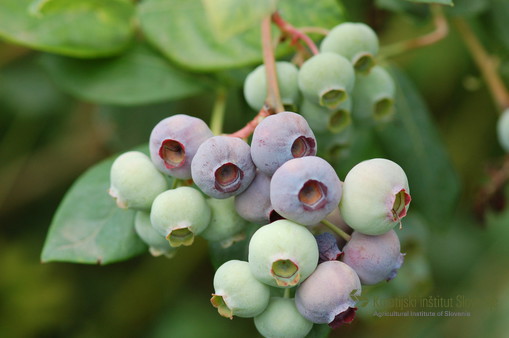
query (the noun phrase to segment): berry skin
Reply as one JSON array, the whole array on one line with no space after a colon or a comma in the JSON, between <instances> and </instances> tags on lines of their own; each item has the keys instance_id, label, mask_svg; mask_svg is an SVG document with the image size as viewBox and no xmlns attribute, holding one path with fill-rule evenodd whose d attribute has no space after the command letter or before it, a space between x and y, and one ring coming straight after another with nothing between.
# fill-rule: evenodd
<instances>
[{"instance_id":1,"label":"berry skin","mask_svg":"<svg viewBox=\"0 0 509 338\"><path fill-rule=\"evenodd\" d=\"M255 164L259 170L270 176L284 163L290 159L308 156L314 156L316 153L317 146L315 137L307 122L301 115L291 112L282 112L267 117L255 128L251 143L251 156Z\"/></svg>"},{"instance_id":2,"label":"berry skin","mask_svg":"<svg viewBox=\"0 0 509 338\"><path fill-rule=\"evenodd\" d=\"M270 197L273 208L279 215L304 225L312 225L319 222L335 209L340 201L342 192L341 183L335 171L329 163L320 157L312 156L307 157L292 159L281 166L273 175L270 186Z\"/></svg>"},{"instance_id":3,"label":"berry skin","mask_svg":"<svg viewBox=\"0 0 509 338\"><path fill-rule=\"evenodd\" d=\"M217 308L219 313L224 317L232 319L235 316L247 318L255 317L264 311L268 307L270 296L270 288L253 277L247 262L238 260L230 260L219 267L215 273L213 283L215 291L211 299L212 305Z\"/></svg>"},{"instance_id":4,"label":"berry skin","mask_svg":"<svg viewBox=\"0 0 509 338\"><path fill-rule=\"evenodd\" d=\"M497 134L499 142L501 146L505 151L505 152L509 153L509 108L507 108L502 114L499 118L497 122Z\"/></svg>"},{"instance_id":5,"label":"berry skin","mask_svg":"<svg viewBox=\"0 0 509 338\"><path fill-rule=\"evenodd\" d=\"M299 112L308 122L312 130L319 132L328 131L334 133L338 133L345 130L351 123L351 114L352 106L351 99L349 97L338 106L332 110L314 103L306 99L302 101Z\"/></svg>"},{"instance_id":6,"label":"berry skin","mask_svg":"<svg viewBox=\"0 0 509 338\"><path fill-rule=\"evenodd\" d=\"M294 286L305 280L316 268L319 256L317 243L314 237L308 229L293 222L286 220L278 220L258 229L253 235L250 241L249 247L248 259L252 274L260 281L268 285L281 288L285 288Z\"/></svg>"},{"instance_id":7,"label":"berry skin","mask_svg":"<svg viewBox=\"0 0 509 338\"><path fill-rule=\"evenodd\" d=\"M354 87L355 81L355 74L354 69L350 62L343 56L329 52L314 55L305 62L300 69L298 80L299 88L305 98L316 104L332 109L337 108L339 104L347 99Z\"/></svg>"},{"instance_id":8,"label":"berry skin","mask_svg":"<svg viewBox=\"0 0 509 338\"><path fill-rule=\"evenodd\" d=\"M241 216L236 213L235 207L234 196L226 199L215 199L213 198L205 199L212 212L210 221L208 226L201 234L202 237L209 241L214 241L221 242L222 247L226 248L230 246L235 242L245 237L245 235L242 231L246 228L247 223Z\"/></svg>"},{"instance_id":9,"label":"berry skin","mask_svg":"<svg viewBox=\"0 0 509 338\"><path fill-rule=\"evenodd\" d=\"M152 205L150 217L153 227L163 236L167 239L172 247L187 246L191 245L194 241L194 237L204 231L208 225L211 217L211 211L202 194L196 189L189 187L181 187L166 191L157 196Z\"/></svg>"},{"instance_id":10,"label":"berry skin","mask_svg":"<svg viewBox=\"0 0 509 338\"><path fill-rule=\"evenodd\" d=\"M152 256L156 257L161 255L165 255L166 257L171 258L176 254L177 249L172 247L167 240L156 231L152 225L150 219L150 213L142 211L137 211L135 218L135 231L139 236L149 247L149 251Z\"/></svg>"},{"instance_id":11,"label":"berry skin","mask_svg":"<svg viewBox=\"0 0 509 338\"><path fill-rule=\"evenodd\" d=\"M357 275L353 269L344 263L339 261L328 261L319 264L315 271L298 287L295 296L296 305L301 315L314 323L321 324L327 323L330 327L335 328L345 323L349 323L354 319L356 310L355 301L351 298L350 294L360 295L361 291L361 284Z\"/></svg>"},{"instance_id":12,"label":"berry skin","mask_svg":"<svg viewBox=\"0 0 509 338\"><path fill-rule=\"evenodd\" d=\"M283 106L294 107L298 104L300 96L298 85L298 69L294 64L284 61L276 62L276 71L281 99ZM244 83L244 96L249 106L254 110L258 111L263 108L267 96L266 73L265 65L263 64L259 66L248 75Z\"/></svg>"},{"instance_id":13,"label":"berry skin","mask_svg":"<svg viewBox=\"0 0 509 338\"><path fill-rule=\"evenodd\" d=\"M214 135L205 122L198 118L182 114L177 114L162 120L154 127L151 133L149 145L151 158L158 170L166 174L179 179L191 179L191 163L199 146L207 139Z\"/></svg>"},{"instance_id":14,"label":"berry skin","mask_svg":"<svg viewBox=\"0 0 509 338\"><path fill-rule=\"evenodd\" d=\"M389 118L394 112L395 85L394 81L388 72L383 68L379 66L375 66L368 74L359 74L356 79L355 87L352 94L353 100L353 110L352 115L354 119L359 120L370 118L374 118L378 120Z\"/></svg>"},{"instance_id":15,"label":"berry skin","mask_svg":"<svg viewBox=\"0 0 509 338\"><path fill-rule=\"evenodd\" d=\"M361 233L369 235L379 235L390 231L406 214L411 200L407 178L402 168L394 162L386 159L378 158L360 162L349 171L343 183L343 195L340 204L340 211L343 218L350 227Z\"/></svg>"},{"instance_id":16,"label":"berry skin","mask_svg":"<svg viewBox=\"0 0 509 338\"><path fill-rule=\"evenodd\" d=\"M148 211L157 195L169 188L166 180L162 174L156 169L150 159L143 153L136 151L131 151L122 154L116 158L112 165L110 172L110 183L109 194L116 199L117 205L121 208L125 208Z\"/></svg>"},{"instance_id":17,"label":"berry skin","mask_svg":"<svg viewBox=\"0 0 509 338\"><path fill-rule=\"evenodd\" d=\"M371 285L376 284L384 280L389 281L395 277L404 260L404 255L400 253L400 242L394 230L378 236L365 235L358 232L354 231L350 240L343 249L344 251L342 261L354 269L358 275L362 284L367 285Z\"/></svg>"},{"instance_id":18,"label":"berry skin","mask_svg":"<svg viewBox=\"0 0 509 338\"><path fill-rule=\"evenodd\" d=\"M302 316L297 310L294 299L277 297L272 297L266 310L262 313L254 318L254 323L257 329L262 336L272 338L285 338L289 337L294 338L304 338L311 330L314 324Z\"/></svg>"},{"instance_id":19,"label":"berry skin","mask_svg":"<svg viewBox=\"0 0 509 338\"><path fill-rule=\"evenodd\" d=\"M319 250L319 264L323 262L328 261L338 260L342 253L339 249L336 239L330 232L325 232L315 236Z\"/></svg>"},{"instance_id":20,"label":"berry skin","mask_svg":"<svg viewBox=\"0 0 509 338\"><path fill-rule=\"evenodd\" d=\"M259 224L267 224L273 221L282 218L273 209L270 200L270 182L271 178L262 172L258 170L254 179L248 188L243 192L235 197L235 208L237 213L243 218L248 221Z\"/></svg>"},{"instance_id":21,"label":"berry skin","mask_svg":"<svg viewBox=\"0 0 509 338\"><path fill-rule=\"evenodd\" d=\"M333 28L323 40L320 46L320 52L334 52L347 58L354 66L357 72L369 72L375 63L374 56L378 53L379 45L378 38L375 32L367 25L363 23L359 23L345 22Z\"/></svg>"},{"instance_id":22,"label":"berry skin","mask_svg":"<svg viewBox=\"0 0 509 338\"><path fill-rule=\"evenodd\" d=\"M220 199L237 195L244 191L250 184L254 178L256 170L255 166L251 158L251 154L249 145L239 138L224 136L215 136L205 141L199 148L193 160L191 167L192 173L192 177L196 185L208 196Z\"/></svg>"}]
</instances>

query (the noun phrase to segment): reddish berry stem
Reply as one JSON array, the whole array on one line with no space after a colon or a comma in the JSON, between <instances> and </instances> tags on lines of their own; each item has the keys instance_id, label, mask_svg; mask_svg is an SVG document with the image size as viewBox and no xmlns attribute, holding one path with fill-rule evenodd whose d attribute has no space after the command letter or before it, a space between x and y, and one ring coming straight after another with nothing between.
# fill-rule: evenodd
<instances>
[{"instance_id":1,"label":"reddish berry stem","mask_svg":"<svg viewBox=\"0 0 509 338\"><path fill-rule=\"evenodd\" d=\"M318 54L319 51L316 45L309 36L304 33L293 26L282 18L278 12L275 12L272 16L272 22L274 22L284 34L290 35L292 45L296 45L300 39L304 42L314 55Z\"/></svg>"},{"instance_id":2,"label":"reddish berry stem","mask_svg":"<svg viewBox=\"0 0 509 338\"><path fill-rule=\"evenodd\" d=\"M265 107L260 110L258 114L241 129L231 134L229 134L229 136L234 137L238 137L243 139L247 139L253 132L254 130L263 119L264 118L270 115L270 113Z\"/></svg>"}]
</instances>

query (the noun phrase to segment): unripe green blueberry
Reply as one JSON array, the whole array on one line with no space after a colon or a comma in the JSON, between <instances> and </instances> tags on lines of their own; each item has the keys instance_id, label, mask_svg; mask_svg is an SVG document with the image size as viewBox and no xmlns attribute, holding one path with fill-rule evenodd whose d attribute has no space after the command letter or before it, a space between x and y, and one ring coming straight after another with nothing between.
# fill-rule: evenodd
<instances>
[{"instance_id":1,"label":"unripe green blueberry","mask_svg":"<svg viewBox=\"0 0 509 338\"><path fill-rule=\"evenodd\" d=\"M362 72L368 72L375 64L374 56L378 53L379 45L378 38L375 32L368 25L361 23L345 22L333 28L323 40L320 46L320 52L333 52L343 56L351 61L357 71Z\"/></svg>"},{"instance_id":2,"label":"unripe green blueberry","mask_svg":"<svg viewBox=\"0 0 509 338\"><path fill-rule=\"evenodd\" d=\"M327 261L318 265L315 271L297 289L295 296L296 305L298 310L302 315L313 323L322 324L326 323L331 327L335 328L345 323L349 323L354 319L356 310L355 301L350 297L354 294L358 296L361 294L361 283L355 271L345 263L338 261Z\"/></svg>"},{"instance_id":3,"label":"unripe green blueberry","mask_svg":"<svg viewBox=\"0 0 509 338\"><path fill-rule=\"evenodd\" d=\"M352 94L353 98L353 111L352 115L354 119L359 120L369 118L382 119L386 119L394 113L394 100L396 91L394 81L389 73L385 69L380 66L376 66L367 74L357 74L355 86Z\"/></svg>"},{"instance_id":4,"label":"unripe green blueberry","mask_svg":"<svg viewBox=\"0 0 509 338\"><path fill-rule=\"evenodd\" d=\"M155 257L162 255L164 255L169 258L172 258L176 253L177 249L172 247L166 239L159 233L155 230L151 223L150 218L150 213L142 211L137 211L135 218L135 230L136 232L142 240L144 242L149 246L149 252Z\"/></svg>"},{"instance_id":5,"label":"unripe green blueberry","mask_svg":"<svg viewBox=\"0 0 509 338\"><path fill-rule=\"evenodd\" d=\"M298 104L300 95L298 87L298 68L293 64L286 61L276 62L276 72L279 88L282 103L289 108L294 107ZM258 111L264 106L267 95L266 70L265 65L263 64L253 70L246 78L244 84L244 97L251 108Z\"/></svg>"},{"instance_id":6,"label":"unripe green blueberry","mask_svg":"<svg viewBox=\"0 0 509 338\"><path fill-rule=\"evenodd\" d=\"M319 252L315 238L307 228L288 220L278 220L258 229L253 235L250 241L248 259L251 270L254 276L260 281L268 285L276 287L285 288L294 286L302 282L313 272L317 265Z\"/></svg>"},{"instance_id":7,"label":"unripe green blueberry","mask_svg":"<svg viewBox=\"0 0 509 338\"><path fill-rule=\"evenodd\" d=\"M211 299L212 305L217 308L220 315L231 319L235 316L249 318L257 316L265 310L268 305L270 297L270 287L256 280L251 273L248 262L237 260L230 260L219 267L216 271L213 282L215 291Z\"/></svg>"},{"instance_id":8,"label":"unripe green blueberry","mask_svg":"<svg viewBox=\"0 0 509 338\"><path fill-rule=\"evenodd\" d=\"M306 119L313 131L318 132L328 131L334 133L338 133L346 129L351 123L351 110L352 106L351 99L349 97L338 106L337 108L331 109L314 103L309 100L305 99L302 101L299 112Z\"/></svg>"},{"instance_id":9,"label":"unripe green blueberry","mask_svg":"<svg viewBox=\"0 0 509 338\"><path fill-rule=\"evenodd\" d=\"M343 183L343 193L340 205L340 211L343 218L350 227L361 233L369 235L379 235L387 232L400 223L402 218L406 215L411 200L407 178L405 173L399 165L392 161L380 158L375 158L358 163L347 174Z\"/></svg>"},{"instance_id":10,"label":"unripe green blueberry","mask_svg":"<svg viewBox=\"0 0 509 338\"><path fill-rule=\"evenodd\" d=\"M180 187L175 189L165 191L156 197L153 203L150 216L153 227L163 236L168 239L171 247L188 246L192 244L195 236L203 232L208 225L211 217L211 211L202 194L196 189L189 187Z\"/></svg>"},{"instance_id":11,"label":"unripe green blueberry","mask_svg":"<svg viewBox=\"0 0 509 338\"><path fill-rule=\"evenodd\" d=\"M168 184L164 177L155 167L149 157L142 153L137 151L131 151L122 154L116 158L112 165L110 172L110 183L109 194L116 199L117 205L121 208L130 208L138 210L150 210L153 200L162 192L168 189Z\"/></svg>"},{"instance_id":12,"label":"unripe green blueberry","mask_svg":"<svg viewBox=\"0 0 509 338\"><path fill-rule=\"evenodd\" d=\"M497 124L497 133L499 142L501 146L505 151L505 152L509 153L509 108L507 108L502 114L499 118Z\"/></svg>"},{"instance_id":13,"label":"unripe green blueberry","mask_svg":"<svg viewBox=\"0 0 509 338\"><path fill-rule=\"evenodd\" d=\"M228 247L235 242L244 238L245 238L245 234L241 231L247 226L247 222L236 212L234 197L231 197L226 199L218 199L210 198L205 199L211 210L211 218L208 226L201 234L202 237L210 241L215 241L220 242L223 247Z\"/></svg>"},{"instance_id":14,"label":"unripe green blueberry","mask_svg":"<svg viewBox=\"0 0 509 338\"><path fill-rule=\"evenodd\" d=\"M267 338L304 338L311 330L314 324L302 316L298 311L295 304L295 300L291 298L272 297L267 308L259 315L254 318L254 323L260 334Z\"/></svg>"},{"instance_id":15,"label":"unripe green blueberry","mask_svg":"<svg viewBox=\"0 0 509 338\"><path fill-rule=\"evenodd\" d=\"M317 104L333 109L339 106L339 104L347 99L354 87L355 81L355 72L350 62L344 57L334 53L328 52L314 55L305 62L299 70L298 79L299 88L305 98Z\"/></svg>"}]
</instances>

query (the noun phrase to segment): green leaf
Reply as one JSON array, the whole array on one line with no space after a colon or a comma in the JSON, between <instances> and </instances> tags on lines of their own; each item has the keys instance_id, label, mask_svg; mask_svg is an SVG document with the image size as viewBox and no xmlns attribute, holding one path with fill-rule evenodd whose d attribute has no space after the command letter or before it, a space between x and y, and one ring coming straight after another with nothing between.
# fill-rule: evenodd
<instances>
[{"instance_id":1,"label":"green leaf","mask_svg":"<svg viewBox=\"0 0 509 338\"><path fill-rule=\"evenodd\" d=\"M202 71L213 71L261 63L262 57L260 30L256 27L235 35L226 41L218 40L214 33L207 17L205 9L201 0L174 1L158 0L145 0L139 6L138 15L143 32L148 39L171 60L187 68ZM278 8L284 18L295 26L318 26L326 28L330 28L340 23L344 17L342 9L335 0L324 0L320 1L308 0L279 0ZM231 18L232 22L243 20L243 17ZM279 49L278 56L289 50ZM278 31L274 27L273 31L274 35Z\"/></svg>"},{"instance_id":2,"label":"green leaf","mask_svg":"<svg viewBox=\"0 0 509 338\"><path fill-rule=\"evenodd\" d=\"M63 90L81 99L104 104L127 105L136 105L180 99L194 95L204 91L206 80L180 70L171 64L162 56L151 48L145 45L136 45L118 57L103 59L86 60L52 55L43 55L41 61L57 85Z\"/></svg>"},{"instance_id":3,"label":"green leaf","mask_svg":"<svg viewBox=\"0 0 509 338\"><path fill-rule=\"evenodd\" d=\"M425 3L434 4L434 3L438 4L454 6L454 4L452 0L406 0L406 1L418 3Z\"/></svg>"},{"instance_id":4,"label":"green leaf","mask_svg":"<svg viewBox=\"0 0 509 338\"><path fill-rule=\"evenodd\" d=\"M505 0L491 0L490 3L489 23L495 36L500 40L505 47L506 50L509 50L509 30L507 26L509 21L509 2Z\"/></svg>"},{"instance_id":5,"label":"green leaf","mask_svg":"<svg viewBox=\"0 0 509 338\"><path fill-rule=\"evenodd\" d=\"M134 7L131 3L124 0L57 0L33 2L29 0L1 0L0 5L0 37L17 44L44 51L78 57L95 57L111 55L117 53L126 48L131 39L134 27L133 23Z\"/></svg>"},{"instance_id":6,"label":"green leaf","mask_svg":"<svg viewBox=\"0 0 509 338\"><path fill-rule=\"evenodd\" d=\"M454 6L445 9L445 13L448 15L459 16L474 16L480 14L488 9L489 9L489 0L462 0L455 2Z\"/></svg>"},{"instance_id":7,"label":"green leaf","mask_svg":"<svg viewBox=\"0 0 509 338\"><path fill-rule=\"evenodd\" d=\"M276 7L276 0L260 0L256 1L248 0L202 0L205 10L207 18L217 39L221 41L225 41L229 38L250 28L257 28L260 21L266 16L275 11Z\"/></svg>"},{"instance_id":8,"label":"green leaf","mask_svg":"<svg viewBox=\"0 0 509 338\"><path fill-rule=\"evenodd\" d=\"M415 87L404 73L395 68L391 68L390 71L397 85L396 108L396 117L392 122L378 126L377 131L382 147L392 160L398 163L406 172L409 182L410 192L412 196L411 208L418 208L433 226L443 228L447 226L446 220L450 218L454 212L460 189L459 180L449 157L427 108Z\"/></svg>"},{"instance_id":9,"label":"green leaf","mask_svg":"<svg viewBox=\"0 0 509 338\"><path fill-rule=\"evenodd\" d=\"M50 78L37 62L35 57L29 57L10 64L0 69L0 108L3 114L11 113L20 116L32 118L38 117L43 118L48 118L58 113L68 114L72 100L53 84Z\"/></svg>"},{"instance_id":10,"label":"green leaf","mask_svg":"<svg viewBox=\"0 0 509 338\"><path fill-rule=\"evenodd\" d=\"M107 191L109 187L109 171L116 156L99 163L91 168L78 179L66 194L53 219L44 245L41 258L42 262L59 261L92 264L107 264L128 259L147 251L147 247L136 234L134 227L134 211L121 209L116 206L114 199L110 197Z\"/></svg>"}]
</instances>

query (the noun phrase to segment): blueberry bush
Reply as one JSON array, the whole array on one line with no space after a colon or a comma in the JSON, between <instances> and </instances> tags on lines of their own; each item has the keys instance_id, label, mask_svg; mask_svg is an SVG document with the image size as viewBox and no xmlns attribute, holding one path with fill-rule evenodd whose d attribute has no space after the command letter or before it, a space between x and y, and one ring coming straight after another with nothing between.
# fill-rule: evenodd
<instances>
[{"instance_id":1,"label":"blueberry bush","mask_svg":"<svg viewBox=\"0 0 509 338\"><path fill-rule=\"evenodd\" d=\"M509 2L502 0L262 0L0 0L0 226L0 333L1 337L229 337L452 336L503 336L507 331L509 241L509 85Z\"/></svg>"}]
</instances>

